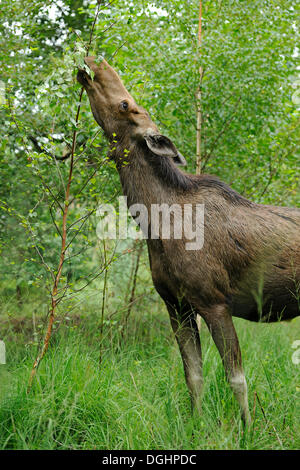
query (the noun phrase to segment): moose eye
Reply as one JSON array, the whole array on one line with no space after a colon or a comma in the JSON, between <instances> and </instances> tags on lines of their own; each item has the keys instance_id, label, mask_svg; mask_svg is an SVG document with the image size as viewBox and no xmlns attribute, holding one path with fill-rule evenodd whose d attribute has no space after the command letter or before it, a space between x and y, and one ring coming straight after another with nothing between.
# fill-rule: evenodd
<instances>
[{"instance_id":1,"label":"moose eye","mask_svg":"<svg viewBox=\"0 0 300 470\"><path fill-rule=\"evenodd\" d=\"M127 101L122 101L120 104L120 106L121 110L126 111L128 110L129 106Z\"/></svg>"}]
</instances>

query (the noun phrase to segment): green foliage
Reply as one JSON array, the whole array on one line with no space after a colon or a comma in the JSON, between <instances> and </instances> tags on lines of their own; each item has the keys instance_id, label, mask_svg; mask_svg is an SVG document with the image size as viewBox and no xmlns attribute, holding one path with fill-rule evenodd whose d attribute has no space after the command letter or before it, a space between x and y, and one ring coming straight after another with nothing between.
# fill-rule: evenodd
<instances>
[{"instance_id":1,"label":"green foliage","mask_svg":"<svg viewBox=\"0 0 300 470\"><path fill-rule=\"evenodd\" d=\"M196 127L195 94L199 79L198 72L200 63L204 71L202 86L202 153L204 170L218 175L241 192L259 202L289 205L299 205L299 111L297 103L297 45L299 37L296 13L293 2L273 1L257 1L203 2L203 38L201 52L197 52L198 1L177 1L169 2L116 2L101 6L89 53L106 58L114 65L137 100L148 109L163 131L173 139L187 159L190 172L195 170ZM48 263L55 264L58 240L49 209L53 194L63 203L63 185L68 173L68 160L60 162L54 160L53 155L61 156L70 150L79 90L76 80L76 68L84 66L83 61L97 5L77 0L41 1L30 2L1 2L2 14L6 19L1 26L1 82L5 87L6 104L0 106L2 137L0 144L1 198L7 205L2 211L0 248L6 266L21 268L26 280L34 270L41 277L44 270L36 265L40 262L32 243L32 236L20 221L28 220ZM120 189L115 169L105 161L106 143L91 115L87 98L84 94L79 118L76 155L78 159L72 185L74 197L83 185L83 190L76 198L71 217L71 224L102 201L113 199ZM85 241L95 245L92 225ZM73 248L78 252L84 240L79 236ZM1 264L1 273L9 278L11 273ZM78 262L79 272L84 266L83 259Z\"/></svg>"},{"instance_id":2,"label":"green foliage","mask_svg":"<svg viewBox=\"0 0 300 470\"><path fill-rule=\"evenodd\" d=\"M0 370L7 394L0 399L0 447L5 448L257 448L299 448L299 412L297 408L295 371L287 359L294 323L283 328L259 326L260 336L247 324L247 332L240 327L252 402L255 389L266 407L267 416L280 435L281 445L256 404L257 422L249 436L243 437L229 389L225 386L221 365L206 335L204 349L208 348L205 364L209 378L206 387L206 409L196 427L190 417L181 363L166 320L161 321L162 306L152 291L147 258L143 257L138 276L134 323L132 338L123 329L134 257L128 253L133 243L107 244L106 249L113 262L109 271L105 309L105 361L100 376L98 372L98 317L76 338L76 325L69 328L65 336L54 336L50 354L41 368L41 375L31 398L25 395L26 383L49 306L48 290L57 266L61 243L62 207L65 202L65 187L69 172L69 160L55 160L70 153L73 131L78 132L68 217L69 243L62 280L68 288L67 303L59 303L57 330L73 314L85 319L92 310L100 315L104 275L102 249L96 236L96 209L100 203L114 201L121 190L115 166L106 159L107 144L92 116L87 96L83 95L78 124L76 118L80 89L76 79L77 67L86 67L83 62L98 4L79 0L17 0L10 2L3 0L1 4L2 22L0 26L0 173L0 261L2 308L0 315L1 335L8 324L1 320L34 321L25 334L8 331L10 366ZM296 206L300 204L299 141L299 31L296 7L292 1L236 0L203 2L203 38L200 52L197 45L198 0L115 1L100 6L89 53L112 63L137 101L148 110L163 132L171 138L187 159L189 171L195 172L196 136L196 91L199 84L199 65L205 70L201 84L202 112L202 171L216 174L246 196L263 203ZM95 287L87 291L80 290L95 277ZM86 338L87 344L82 347L82 337ZM216 418L224 423L219 428Z\"/></svg>"}]
</instances>

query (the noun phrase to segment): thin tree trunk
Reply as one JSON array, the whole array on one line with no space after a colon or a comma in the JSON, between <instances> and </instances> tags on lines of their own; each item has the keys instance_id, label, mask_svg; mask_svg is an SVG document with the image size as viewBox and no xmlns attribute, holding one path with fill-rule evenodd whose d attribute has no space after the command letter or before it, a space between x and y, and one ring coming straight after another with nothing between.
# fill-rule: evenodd
<instances>
[{"instance_id":1,"label":"thin tree trunk","mask_svg":"<svg viewBox=\"0 0 300 470\"><path fill-rule=\"evenodd\" d=\"M141 255L143 250L143 242L138 242L139 246L137 250L136 259L133 275L132 282L131 293L130 297L127 311L124 322L123 329L123 337L126 330L127 329L128 321L135 298L135 292L137 279L137 275L139 267Z\"/></svg>"},{"instance_id":2,"label":"thin tree trunk","mask_svg":"<svg viewBox=\"0 0 300 470\"><path fill-rule=\"evenodd\" d=\"M48 348L51 335L55 318L55 314L57 305L57 299L58 287L60 280L64 263L66 250L67 228L67 220L69 205L70 193L74 164L74 156L76 144L77 130L74 130L73 134L72 149L69 173L65 196L65 200L63 213L62 230L62 239L59 262L51 294L51 305L47 330L41 352L37 357L33 365L29 380L27 392L29 392L38 367ZM77 125L79 119L80 103L78 106L75 120ZM83 87L80 92L79 101L81 103L83 92Z\"/></svg>"},{"instance_id":3,"label":"thin tree trunk","mask_svg":"<svg viewBox=\"0 0 300 470\"><path fill-rule=\"evenodd\" d=\"M199 82L196 94L197 112L196 138L196 173L198 176L201 172L201 166L202 160L201 149L202 127L202 102L201 89L203 74L203 69L201 65L199 68ZM198 39L198 48L197 53L200 58L201 52L202 30L202 0L200 0L199 5L199 16Z\"/></svg>"},{"instance_id":4,"label":"thin tree trunk","mask_svg":"<svg viewBox=\"0 0 300 470\"><path fill-rule=\"evenodd\" d=\"M106 266L104 276L104 283L102 297L101 320L100 318L100 338L99 359L99 365L101 365L102 361L102 355L103 337L104 317L106 301L107 280L108 276L107 258L106 253L106 245L105 240L103 240L104 260L104 265Z\"/></svg>"},{"instance_id":5,"label":"thin tree trunk","mask_svg":"<svg viewBox=\"0 0 300 470\"><path fill-rule=\"evenodd\" d=\"M199 72L199 81L198 88L196 93L197 111L196 139L196 175L200 175L201 171L202 158L201 151L202 124L202 101L201 90L203 74L203 69L200 65ZM198 49L197 53L200 59L201 51L202 29L202 0L200 0L199 5L199 15L198 38ZM196 322L198 327L199 333L201 328L201 317L198 315L196 315Z\"/></svg>"}]
</instances>

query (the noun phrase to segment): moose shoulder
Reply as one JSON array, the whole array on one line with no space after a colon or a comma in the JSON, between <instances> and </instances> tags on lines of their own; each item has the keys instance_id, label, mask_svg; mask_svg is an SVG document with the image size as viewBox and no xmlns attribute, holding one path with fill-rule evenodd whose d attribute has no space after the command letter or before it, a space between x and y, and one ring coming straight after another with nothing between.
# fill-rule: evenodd
<instances>
[{"instance_id":1,"label":"moose shoulder","mask_svg":"<svg viewBox=\"0 0 300 470\"><path fill-rule=\"evenodd\" d=\"M177 165L185 165L185 160L172 141L161 134L147 112L135 102L112 67L105 60L98 66L93 57L87 57L86 63L94 73L94 80L84 70L79 70L77 78L87 92L94 117L112 143L110 155L116 162L124 194L127 198L129 208L135 204L143 204L150 215L153 205L181 208L188 204L192 209L191 217L194 229L204 223L204 239L200 249L186 250L187 239L185 233L181 238L161 236L161 224L154 234L148 218L146 229L149 236L147 240L151 270L154 284L159 294L165 302L182 356L186 379L194 407L200 409L202 382L202 364L200 340L195 317L197 313L204 318L222 358L228 380L239 403L244 422L249 422L250 418L248 406L247 387L242 365L239 343L232 320L232 315L254 321L274 321L293 318L299 315L300 293L300 211L296 209L259 205L244 198L218 179L207 175L196 176L183 173ZM204 222L196 217L195 208L198 204L204 206ZM177 218L175 209L172 221L174 227Z\"/></svg>"}]
</instances>

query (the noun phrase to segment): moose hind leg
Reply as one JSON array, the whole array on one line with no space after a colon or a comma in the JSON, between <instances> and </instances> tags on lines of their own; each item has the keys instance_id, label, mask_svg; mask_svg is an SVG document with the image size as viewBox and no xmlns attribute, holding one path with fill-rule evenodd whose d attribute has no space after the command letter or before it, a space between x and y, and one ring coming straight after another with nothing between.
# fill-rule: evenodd
<instances>
[{"instance_id":1,"label":"moose hind leg","mask_svg":"<svg viewBox=\"0 0 300 470\"><path fill-rule=\"evenodd\" d=\"M179 347L183 363L186 381L189 391L191 397L192 409L201 412L201 404L203 383L201 347L199 334L194 312L188 304L184 303L176 308L166 301L166 303L170 316L171 324Z\"/></svg>"},{"instance_id":2,"label":"moose hind leg","mask_svg":"<svg viewBox=\"0 0 300 470\"><path fill-rule=\"evenodd\" d=\"M249 424L251 420L249 411L248 400L247 385L242 365L241 353L237 336L231 315L226 305L217 305L202 313L204 319L210 331L220 354L228 381L237 400L240 406L242 419L245 424Z\"/></svg>"}]
</instances>

